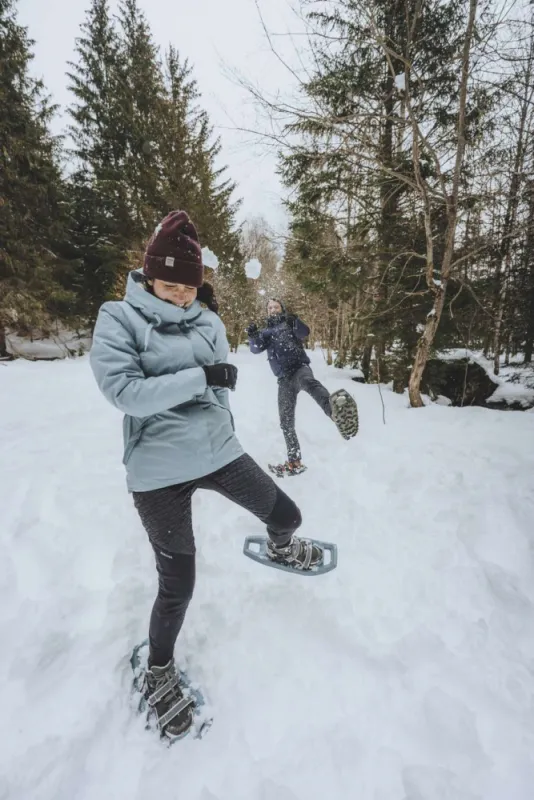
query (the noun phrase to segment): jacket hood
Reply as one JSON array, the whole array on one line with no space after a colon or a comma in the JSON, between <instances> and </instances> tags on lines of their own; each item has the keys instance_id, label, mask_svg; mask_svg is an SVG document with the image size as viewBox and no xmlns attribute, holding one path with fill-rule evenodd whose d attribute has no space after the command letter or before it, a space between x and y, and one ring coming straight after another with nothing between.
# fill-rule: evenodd
<instances>
[{"instance_id":1,"label":"jacket hood","mask_svg":"<svg viewBox=\"0 0 534 800\"><path fill-rule=\"evenodd\" d=\"M267 323L268 327L274 327L282 322L287 312L286 308L283 302L278 298L269 298L269 302L273 301L279 303L282 309L279 313L267 316Z\"/></svg>"},{"instance_id":2,"label":"jacket hood","mask_svg":"<svg viewBox=\"0 0 534 800\"><path fill-rule=\"evenodd\" d=\"M278 298L272 297L271 299L270 297L268 302L269 302L273 301L279 303L281 307L282 311L281 313L286 313L286 307L283 301Z\"/></svg>"},{"instance_id":3,"label":"jacket hood","mask_svg":"<svg viewBox=\"0 0 534 800\"><path fill-rule=\"evenodd\" d=\"M149 323L155 323L159 325L163 323L176 324L187 327L202 314L202 307L196 299L189 308L185 309L177 307L158 298L145 289L142 269L130 272L128 279L124 300L142 313Z\"/></svg>"}]
</instances>

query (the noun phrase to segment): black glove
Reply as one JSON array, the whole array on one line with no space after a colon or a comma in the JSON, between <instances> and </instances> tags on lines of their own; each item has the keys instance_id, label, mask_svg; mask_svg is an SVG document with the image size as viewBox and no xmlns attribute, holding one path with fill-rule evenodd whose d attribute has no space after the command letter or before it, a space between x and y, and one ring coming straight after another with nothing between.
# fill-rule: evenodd
<instances>
[{"instance_id":1,"label":"black glove","mask_svg":"<svg viewBox=\"0 0 534 800\"><path fill-rule=\"evenodd\" d=\"M234 365L225 363L203 366L203 367L208 385L222 388L227 388L234 390L236 385L238 370Z\"/></svg>"},{"instance_id":2,"label":"black glove","mask_svg":"<svg viewBox=\"0 0 534 800\"><path fill-rule=\"evenodd\" d=\"M286 316L286 320L287 324L291 327L295 327L295 325L297 321L297 316L293 314L287 314Z\"/></svg>"},{"instance_id":3,"label":"black glove","mask_svg":"<svg viewBox=\"0 0 534 800\"><path fill-rule=\"evenodd\" d=\"M258 333L259 329L256 323L252 323L247 327L246 331L248 335L252 337L253 336Z\"/></svg>"}]
</instances>

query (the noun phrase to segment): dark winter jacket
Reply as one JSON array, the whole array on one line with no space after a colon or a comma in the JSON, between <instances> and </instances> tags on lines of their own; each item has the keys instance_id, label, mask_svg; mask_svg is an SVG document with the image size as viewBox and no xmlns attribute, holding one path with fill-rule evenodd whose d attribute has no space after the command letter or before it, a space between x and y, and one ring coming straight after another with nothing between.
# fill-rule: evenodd
<instances>
[{"instance_id":1,"label":"dark winter jacket","mask_svg":"<svg viewBox=\"0 0 534 800\"><path fill-rule=\"evenodd\" d=\"M302 366L310 363L302 342L310 333L309 328L297 317L287 316L285 313L268 319L268 327L249 336L249 344L251 352L257 354L267 350L269 363L274 374L278 378L290 376Z\"/></svg>"}]
</instances>

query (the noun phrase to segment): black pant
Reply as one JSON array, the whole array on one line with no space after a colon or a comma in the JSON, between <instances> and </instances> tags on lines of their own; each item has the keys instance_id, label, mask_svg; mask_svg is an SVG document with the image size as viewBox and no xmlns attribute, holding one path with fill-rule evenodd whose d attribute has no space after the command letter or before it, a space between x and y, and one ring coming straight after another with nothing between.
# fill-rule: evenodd
<instances>
[{"instance_id":1,"label":"black pant","mask_svg":"<svg viewBox=\"0 0 534 800\"><path fill-rule=\"evenodd\" d=\"M280 423L285 440L288 454L288 461L300 461L301 457L300 446L295 428L295 412L298 393L302 390L306 391L320 406L327 415L331 417L330 393L314 376L310 366L302 366L293 374L279 379L278 399Z\"/></svg>"},{"instance_id":2,"label":"black pant","mask_svg":"<svg viewBox=\"0 0 534 800\"><path fill-rule=\"evenodd\" d=\"M277 545L285 546L302 521L300 511L294 502L278 488L274 481L246 454L221 470L197 480L147 492L133 492L134 502L154 550L159 581L159 590L152 612L150 624L150 665L165 666L173 656L175 643L183 623L195 585L195 544L192 523L191 502L193 494L198 488L216 491L252 513L267 525L268 534Z\"/></svg>"}]
</instances>

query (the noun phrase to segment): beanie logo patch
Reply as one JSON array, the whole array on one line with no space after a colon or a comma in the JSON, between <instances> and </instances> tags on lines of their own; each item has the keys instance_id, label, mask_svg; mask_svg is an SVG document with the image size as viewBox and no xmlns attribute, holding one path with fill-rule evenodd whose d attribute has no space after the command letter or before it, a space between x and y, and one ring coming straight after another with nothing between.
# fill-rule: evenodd
<instances>
[{"instance_id":1,"label":"beanie logo patch","mask_svg":"<svg viewBox=\"0 0 534 800\"><path fill-rule=\"evenodd\" d=\"M168 267L174 267L175 263L175 261L174 257L166 257L165 262L165 266Z\"/></svg>"}]
</instances>

